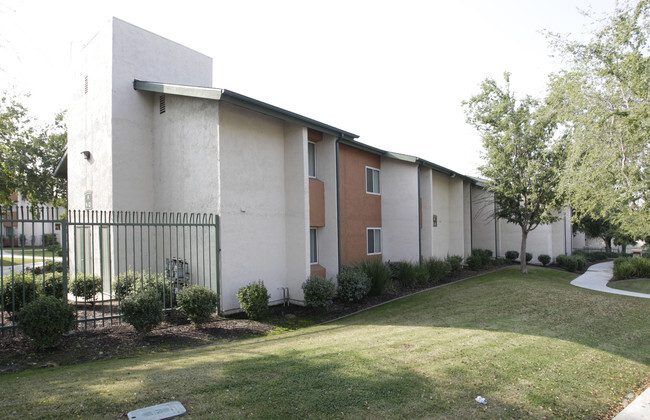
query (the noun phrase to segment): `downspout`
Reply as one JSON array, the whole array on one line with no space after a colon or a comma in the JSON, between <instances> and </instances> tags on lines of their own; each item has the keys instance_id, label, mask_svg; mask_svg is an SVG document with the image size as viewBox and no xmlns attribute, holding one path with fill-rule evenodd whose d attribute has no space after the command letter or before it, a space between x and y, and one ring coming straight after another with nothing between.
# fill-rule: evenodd
<instances>
[{"instance_id":1,"label":"downspout","mask_svg":"<svg viewBox=\"0 0 650 420\"><path fill-rule=\"evenodd\" d=\"M420 170L421 172L421 166L419 163L418 167L417 178L418 198L417 202L418 210L418 221L417 219L418 226L418 237L419 259L421 265L423 257L422 252L422 241L421 243L422 235L422 229L423 225L422 220L422 212L421 191L421 187L420 183L421 175Z\"/></svg>"},{"instance_id":2,"label":"downspout","mask_svg":"<svg viewBox=\"0 0 650 420\"><path fill-rule=\"evenodd\" d=\"M341 212L340 207L340 181L339 158L339 146L340 142L343 138L343 134L340 134L335 143L335 155L336 177L336 195L337 217L337 235L338 269L338 273L340 273L342 268L341 259L341 225L340 216Z\"/></svg>"},{"instance_id":3,"label":"downspout","mask_svg":"<svg viewBox=\"0 0 650 420\"><path fill-rule=\"evenodd\" d=\"M563 209L562 213L564 213L564 255L570 255L567 254L566 243L566 209ZM551 231L552 233L552 230Z\"/></svg>"},{"instance_id":4,"label":"downspout","mask_svg":"<svg viewBox=\"0 0 650 420\"><path fill-rule=\"evenodd\" d=\"M494 211L493 215L495 223L494 222L495 229L494 227L495 235L495 258L499 257L498 250L498 223L497 212L496 199L493 195L494 199Z\"/></svg>"},{"instance_id":5,"label":"downspout","mask_svg":"<svg viewBox=\"0 0 650 420\"><path fill-rule=\"evenodd\" d=\"M474 249L473 244L473 216L472 195L472 186L470 182L469 189L469 197L470 201L469 205L470 209L470 252Z\"/></svg>"}]
</instances>

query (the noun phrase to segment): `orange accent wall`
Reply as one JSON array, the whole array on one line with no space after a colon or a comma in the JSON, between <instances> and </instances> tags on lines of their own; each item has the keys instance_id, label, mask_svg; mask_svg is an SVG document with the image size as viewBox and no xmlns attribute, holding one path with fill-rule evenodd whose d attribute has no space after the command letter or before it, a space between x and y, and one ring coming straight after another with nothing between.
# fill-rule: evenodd
<instances>
[{"instance_id":1,"label":"orange accent wall","mask_svg":"<svg viewBox=\"0 0 650 420\"><path fill-rule=\"evenodd\" d=\"M354 265L362 261L381 260L382 255L367 255L367 228L374 227L381 227L381 195L366 193L366 165L380 170L381 156L343 144L339 144L339 175L341 246L341 265Z\"/></svg>"},{"instance_id":2,"label":"orange accent wall","mask_svg":"<svg viewBox=\"0 0 650 420\"><path fill-rule=\"evenodd\" d=\"M310 227L325 227L325 206L324 183L318 179L309 178L309 195L310 217Z\"/></svg>"},{"instance_id":3,"label":"orange accent wall","mask_svg":"<svg viewBox=\"0 0 650 420\"><path fill-rule=\"evenodd\" d=\"M312 264L310 268L310 274L319 276L323 278L327 278L327 274L326 269L319 264Z\"/></svg>"}]
</instances>

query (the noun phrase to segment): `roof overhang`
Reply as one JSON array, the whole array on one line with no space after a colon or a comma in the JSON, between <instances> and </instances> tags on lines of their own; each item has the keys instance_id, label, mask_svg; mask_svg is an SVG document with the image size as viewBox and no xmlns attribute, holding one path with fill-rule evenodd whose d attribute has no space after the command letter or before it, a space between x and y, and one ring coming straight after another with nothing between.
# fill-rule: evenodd
<instances>
[{"instance_id":1,"label":"roof overhang","mask_svg":"<svg viewBox=\"0 0 650 420\"><path fill-rule=\"evenodd\" d=\"M225 89L189 86L146 81L134 80L134 90L174 95L227 102L241 107L250 110L295 124L320 131L343 139L352 140L360 136L340 129L292 112Z\"/></svg>"}]
</instances>

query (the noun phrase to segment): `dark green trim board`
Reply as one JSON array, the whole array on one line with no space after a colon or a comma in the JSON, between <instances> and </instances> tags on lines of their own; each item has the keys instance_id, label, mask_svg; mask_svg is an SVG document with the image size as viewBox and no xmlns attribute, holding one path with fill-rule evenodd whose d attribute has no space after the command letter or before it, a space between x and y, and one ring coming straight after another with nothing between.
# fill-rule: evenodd
<instances>
[{"instance_id":1,"label":"dark green trim board","mask_svg":"<svg viewBox=\"0 0 650 420\"><path fill-rule=\"evenodd\" d=\"M338 262L338 273L340 273L342 268L341 259L341 240L340 201L340 182L339 159L339 145L343 135L336 139L335 146L335 154L336 176L336 196L337 218L337 242Z\"/></svg>"},{"instance_id":2,"label":"dark green trim board","mask_svg":"<svg viewBox=\"0 0 650 420\"><path fill-rule=\"evenodd\" d=\"M214 100L230 103L241 107L250 110L302 126L320 131L333 136L343 136L344 139L352 140L360 136L337 128L298 114L240 94L225 89L202 87L188 86L173 84L134 80L133 85L135 90L144 91L197 98L201 99Z\"/></svg>"},{"instance_id":3,"label":"dark green trim board","mask_svg":"<svg viewBox=\"0 0 650 420\"><path fill-rule=\"evenodd\" d=\"M418 165L417 176L418 200L417 199L418 213L418 221L417 219L418 227L418 236L419 254L419 258L421 264L423 259L422 250L422 229L424 225L424 221L422 220L421 183L421 165Z\"/></svg>"}]
</instances>

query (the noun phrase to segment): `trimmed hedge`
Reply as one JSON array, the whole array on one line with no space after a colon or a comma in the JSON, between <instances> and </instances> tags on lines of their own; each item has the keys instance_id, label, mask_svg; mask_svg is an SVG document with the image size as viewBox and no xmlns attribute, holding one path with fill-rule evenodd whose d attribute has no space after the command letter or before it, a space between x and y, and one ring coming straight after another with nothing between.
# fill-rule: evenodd
<instances>
[{"instance_id":1,"label":"trimmed hedge","mask_svg":"<svg viewBox=\"0 0 650 420\"><path fill-rule=\"evenodd\" d=\"M17 313L18 326L23 332L27 336L31 339L33 345L36 349L41 350L51 347L58 343L62 334L76 328L76 311L74 307L52 296L42 296L35 301L29 303Z\"/></svg>"},{"instance_id":2,"label":"trimmed hedge","mask_svg":"<svg viewBox=\"0 0 650 420\"><path fill-rule=\"evenodd\" d=\"M361 300L369 293L371 286L371 281L363 271L353 267L343 267L337 278L337 295L340 300L347 302L356 302Z\"/></svg>"},{"instance_id":3,"label":"trimmed hedge","mask_svg":"<svg viewBox=\"0 0 650 420\"><path fill-rule=\"evenodd\" d=\"M518 251L510 250L508 251L506 251L505 256L506 261L510 262L508 263L513 263L517 260L519 256L519 252Z\"/></svg>"},{"instance_id":4,"label":"trimmed hedge","mask_svg":"<svg viewBox=\"0 0 650 420\"><path fill-rule=\"evenodd\" d=\"M545 254L539 254L537 258L540 263L544 266L548 265L551 261L551 257L549 255Z\"/></svg>"},{"instance_id":5,"label":"trimmed hedge","mask_svg":"<svg viewBox=\"0 0 650 420\"><path fill-rule=\"evenodd\" d=\"M103 283L100 276L88 274L78 273L70 283L70 290L74 296L85 299L87 301L94 301L97 294L102 293L103 291Z\"/></svg>"},{"instance_id":6,"label":"trimmed hedge","mask_svg":"<svg viewBox=\"0 0 650 420\"><path fill-rule=\"evenodd\" d=\"M248 317L256 320L263 319L268 313L268 307L270 296L263 282L261 281L250 283L249 285L242 287L238 290L237 295L241 307Z\"/></svg>"},{"instance_id":7,"label":"trimmed hedge","mask_svg":"<svg viewBox=\"0 0 650 420\"><path fill-rule=\"evenodd\" d=\"M119 307L123 320L133 326L139 333L144 334L149 332L162 322L164 318L163 305L158 293L154 290L145 290L127 297L120 303Z\"/></svg>"},{"instance_id":8,"label":"trimmed hedge","mask_svg":"<svg viewBox=\"0 0 650 420\"><path fill-rule=\"evenodd\" d=\"M187 317L190 322L196 327L200 327L204 323L210 321L212 315L216 310L218 303L218 295L213 291L198 285L192 285L184 288L178 295L178 303L180 312Z\"/></svg>"},{"instance_id":9,"label":"trimmed hedge","mask_svg":"<svg viewBox=\"0 0 650 420\"><path fill-rule=\"evenodd\" d=\"M316 275L312 275L301 285L304 293L305 305L317 308L329 308L333 302L333 298L336 291L336 286L333 281Z\"/></svg>"},{"instance_id":10,"label":"trimmed hedge","mask_svg":"<svg viewBox=\"0 0 650 420\"><path fill-rule=\"evenodd\" d=\"M425 262L425 266L427 270L429 279L432 283L437 284L442 282L444 278L448 276L452 271L451 265L448 261L440 260L436 258L430 258Z\"/></svg>"}]
</instances>

